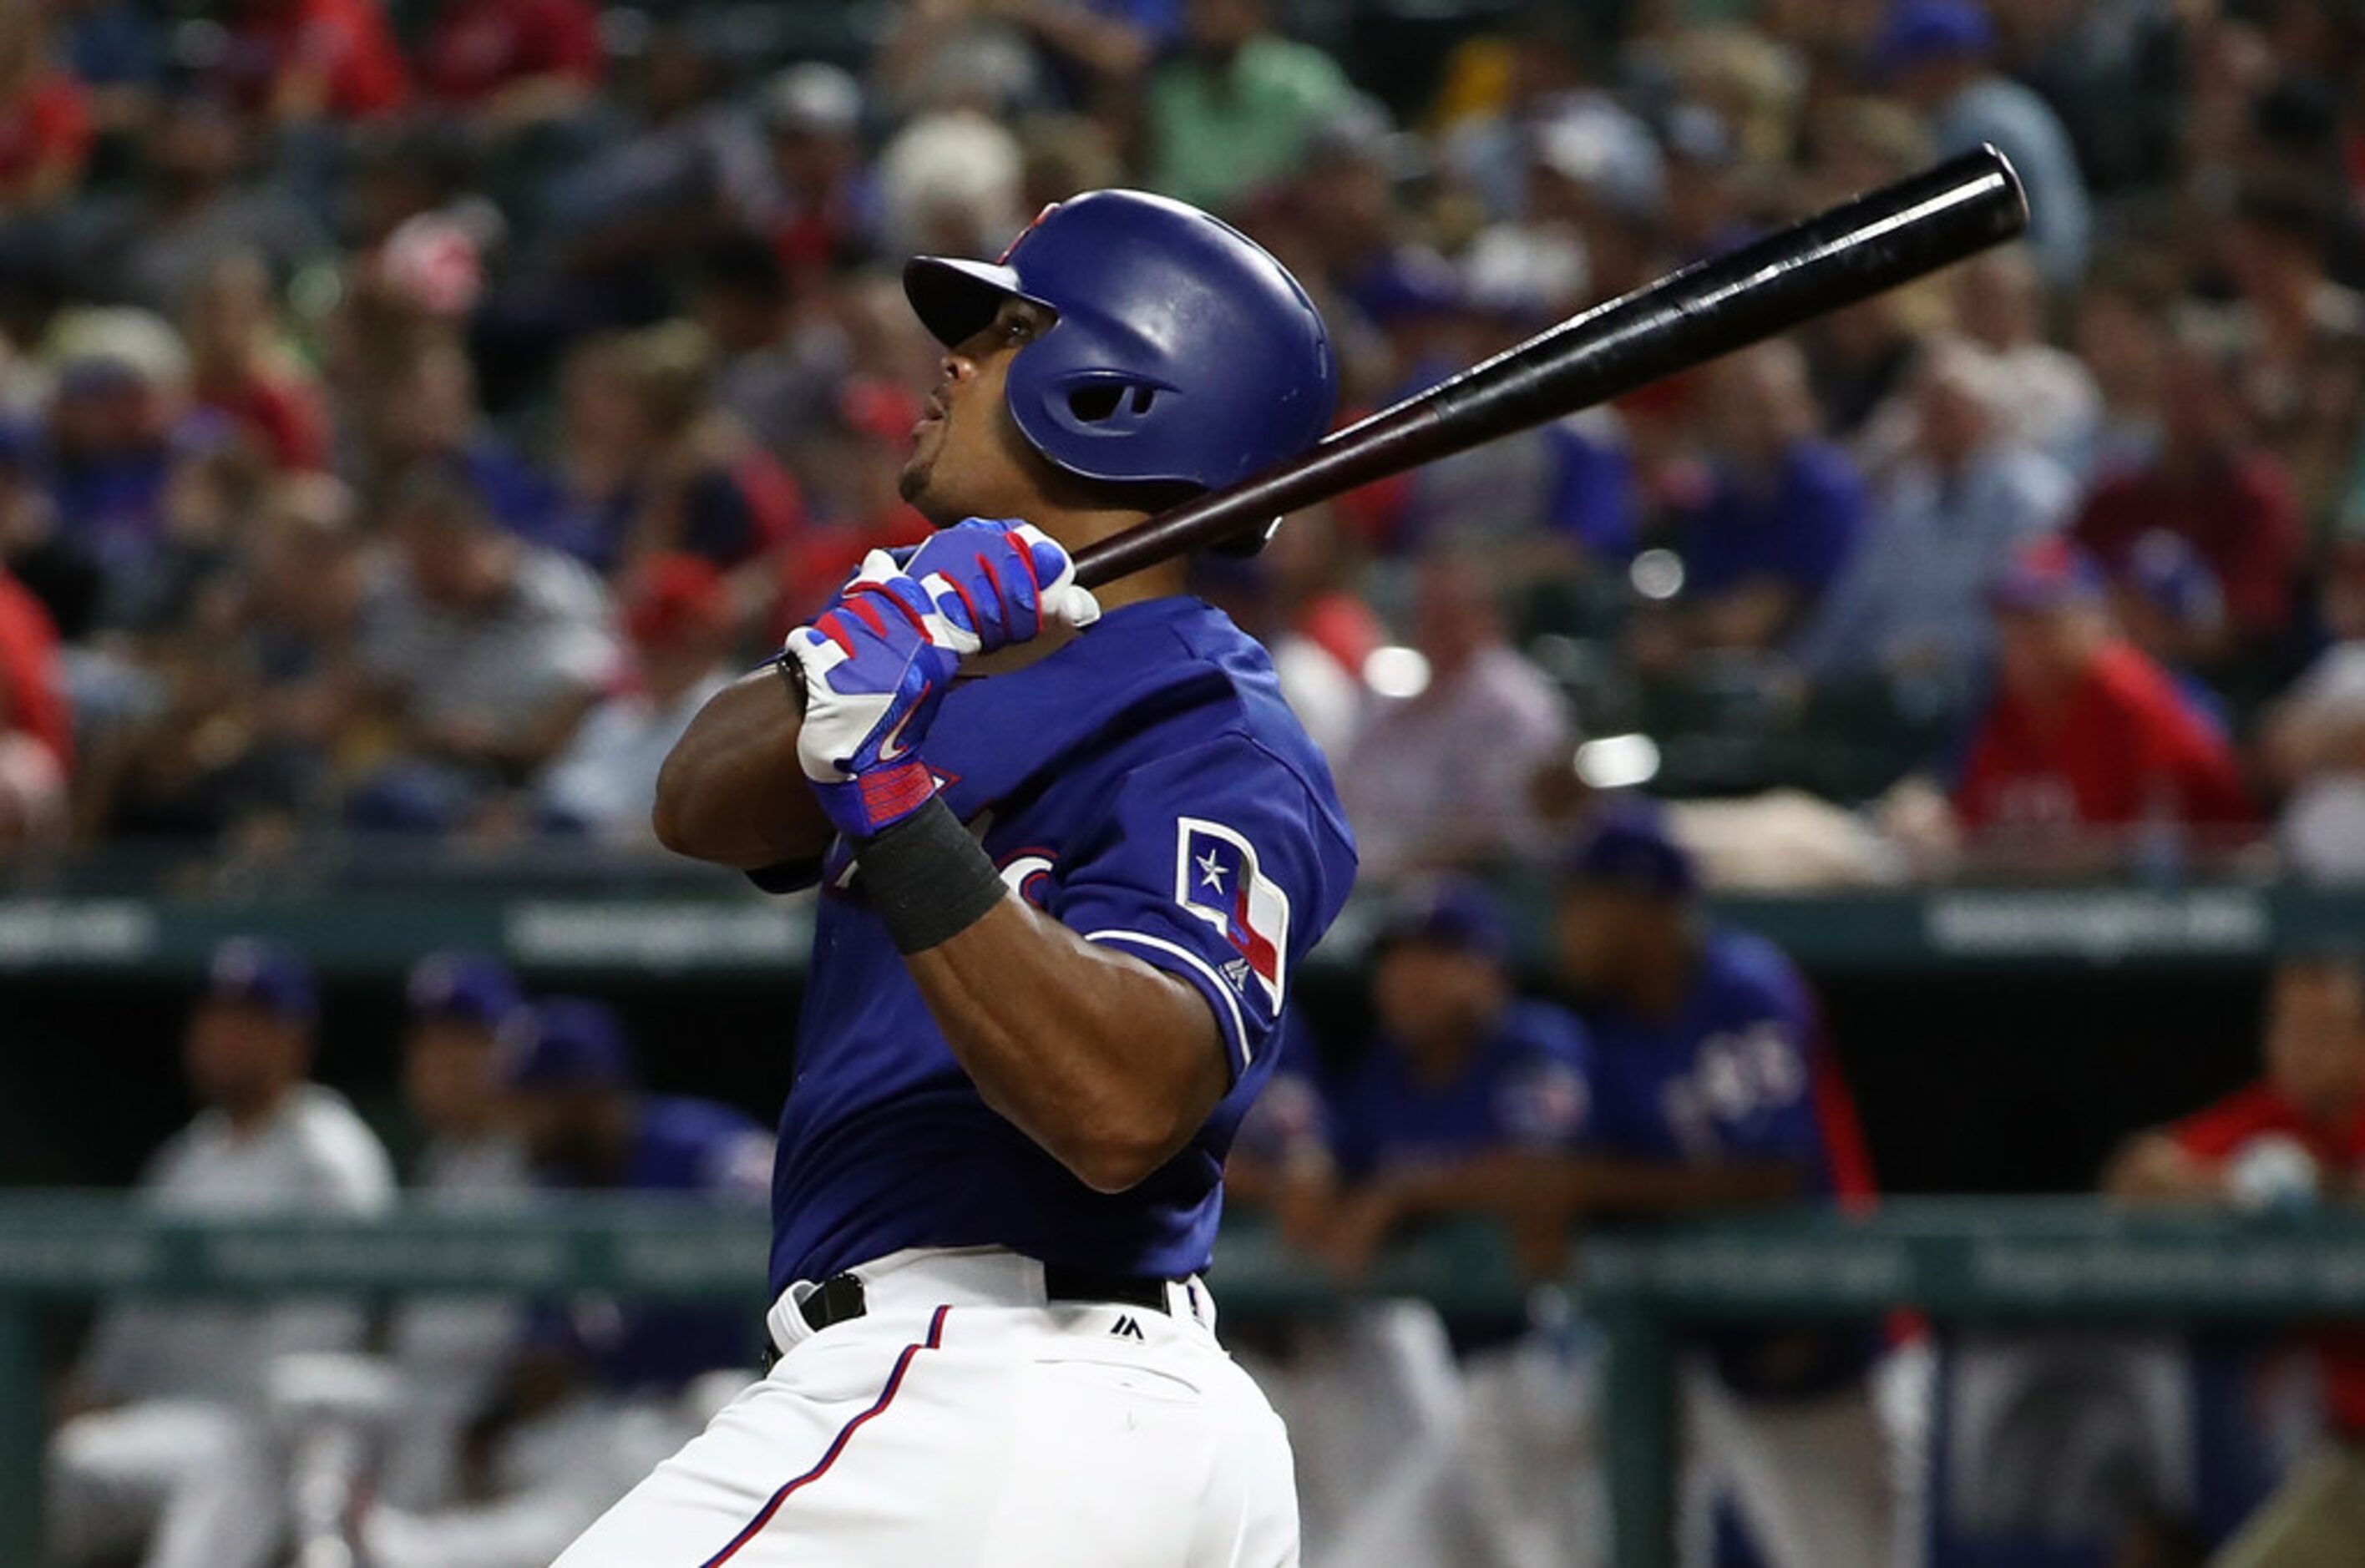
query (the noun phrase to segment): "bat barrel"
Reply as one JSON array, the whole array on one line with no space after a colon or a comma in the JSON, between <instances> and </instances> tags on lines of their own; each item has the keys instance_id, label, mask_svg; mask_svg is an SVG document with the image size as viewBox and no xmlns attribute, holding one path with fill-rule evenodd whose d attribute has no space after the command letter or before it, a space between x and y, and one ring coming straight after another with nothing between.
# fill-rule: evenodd
<instances>
[{"instance_id":1,"label":"bat barrel","mask_svg":"<svg viewBox=\"0 0 2365 1568\"><path fill-rule=\"evenodd\" d=\"M1987 145L1714 259L1701 262L1569 319L1407 401L1328 436L1309 452L1221 492L1195 498L1079 554L1079 579L1093 588L1368 483L1620 396L1935 271L2023 232L2028 217L2019 179L1999 150Z\"/></svg>"}]
</instances>

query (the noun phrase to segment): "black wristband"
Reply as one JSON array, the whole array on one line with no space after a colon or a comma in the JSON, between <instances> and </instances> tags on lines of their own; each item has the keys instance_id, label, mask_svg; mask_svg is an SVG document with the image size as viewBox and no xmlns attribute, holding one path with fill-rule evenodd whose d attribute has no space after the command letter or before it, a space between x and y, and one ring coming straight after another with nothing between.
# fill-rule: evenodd
<instances>
[{"instance_id":1,"label":"black wristband","mask_svg":"<svg viewBox=\"0 0 2365 1568\"><path fill-rule=\"evenodd\" d=\"M858 846L855 854L866 902L885 925L901 954L914 954L941 944L975 924L1001 902L1006 888L991 857L939 797Z\"/></svg>"}]
</instances>

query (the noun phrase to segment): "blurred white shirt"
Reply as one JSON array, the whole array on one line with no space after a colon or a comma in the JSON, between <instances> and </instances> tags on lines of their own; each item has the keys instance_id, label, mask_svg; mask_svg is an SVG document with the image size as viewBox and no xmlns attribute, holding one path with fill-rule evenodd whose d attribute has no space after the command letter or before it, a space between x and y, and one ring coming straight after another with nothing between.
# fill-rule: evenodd
<instances>
[{"instance_id":1,"label":"blurred white shirt","mask_svg":"<svg viewBox=\"0 0 2365 1568\"><path fill-rule=\"evenodd\" d=\"M538 788L544 814L559 817L600 837L613 840L644 840L650 837L649 821L656 781L665 759L703 704L731 682L730 673L718 668L671 703L659 705L644 693L626 693L608 698L585 717L567 746L548 765Z\"/></svg>"},{"instance_id":2,"label":"blurred white shirt","mask_svg":"<svg viewBox=\"0 0 2365 1568\"><path fill-rule=\"evenodd\" d=\"M327 1088L299 1085L258 1126L241 1135L219 1110L204 1111L159 1151L140 1182L143 1202L158 1212L186 1215L354 1215L381 1212L391 1204L397 1186L383 1146L342 1096ZM259 1397L267 1366L289 1352L357 1349L366 1322L359 1307L342 1302L281 1299L254 1305L196 1303L110 1307L101 1320L83 1370L96 1391L129 1400L191 1397L244 1404Z\"/></svg>"},{"instance_id":3,"label":"blurred white shirt","mask_svg":"<svg viewBox=\"0 0 2365 1568\"><path fill-rule=\"evenodd\" d=\"M1572 722L1560 691L1543 672L1510 647L1499 645L1480 652L1464 668L1414 697L1381 700L1335 772L1365 874L1384 878L1435 861L1459 862L1519 853L1540 846L1544 832L1530 802L1530 784L1540 767L1560 756L1572 741Z\"/></svg>"}]
</instances>

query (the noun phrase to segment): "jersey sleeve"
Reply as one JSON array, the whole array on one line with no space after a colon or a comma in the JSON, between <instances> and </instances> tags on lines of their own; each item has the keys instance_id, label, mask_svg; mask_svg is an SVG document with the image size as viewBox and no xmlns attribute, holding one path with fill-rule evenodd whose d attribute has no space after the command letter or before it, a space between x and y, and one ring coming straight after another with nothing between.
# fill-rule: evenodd
<instances>
[{"instance_id":1,"label":"jersey sleeve","mask_svg":"<svg viewBox=\"0 0 2365 1568\"><path fill-rule=\"evenodd\" d=\"M1292 974L1335 913L1352 874L1351 852L1327 823L1297 774L1245 736L1228 736L1143 763L1119 777L1097 819L1053 871L1044 907L1074 932L1179 977L1203 993L1217 1023L1235 1081L1279 1044L1279 1025Z\"/></svg>"}]
</instances>

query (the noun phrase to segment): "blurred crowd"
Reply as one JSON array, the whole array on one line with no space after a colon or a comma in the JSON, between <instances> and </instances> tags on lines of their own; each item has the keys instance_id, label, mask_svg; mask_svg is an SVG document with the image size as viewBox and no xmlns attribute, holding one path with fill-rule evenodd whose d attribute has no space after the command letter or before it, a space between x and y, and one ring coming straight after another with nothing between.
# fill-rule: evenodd
<instances>
[{"instance_id":1,"label":"blurred crowd","mask_svg":"<svg viewBox=\"0 0 2365 1568\"><path fill-rule=\"evenodd\" d=\"M1298 515L1254 564L1210 563L1204 589L1272 646L1292 699L1335 761L1373 874L1519 857L1598 790L1640 787L1678 801L1719 880L1861 879L1979 866L2173 876L2231 857L2329 878L2365 876L2365 19L2318 0L1638 0L1617 6L1471 4L1424 67L1361 54L1353 14L1250 0L920 0L866 10L810 7L817 46L758 46L728 6L548 0L25 0L0 24L0 845L161 840L269 857L347 832L495 845L559 834L640 846L656 766L702 699L813 610L867 549L915 535L894 479L936 354L901 298L896 268L914 251L994 255L1041 206L1085 187L1132 183L1211 207L1272 247L1317 294L1343 353L1349 415L1384 406L1581 308L1983 140L2015 161L2034 212L2029 240L1704 370Z\"/></svg>"}]
</instances>

